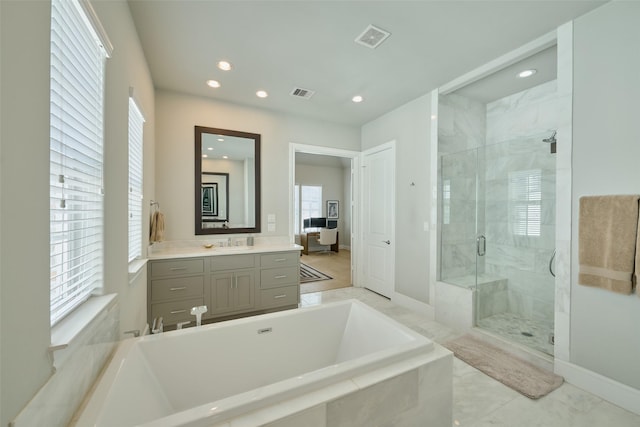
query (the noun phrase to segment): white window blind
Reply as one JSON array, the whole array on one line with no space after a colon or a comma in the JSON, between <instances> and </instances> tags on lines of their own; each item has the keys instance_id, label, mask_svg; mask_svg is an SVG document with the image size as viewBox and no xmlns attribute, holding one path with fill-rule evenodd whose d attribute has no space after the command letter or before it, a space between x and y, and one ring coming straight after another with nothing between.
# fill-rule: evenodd
<instances>
[{"instance_id":1,"label":"white window blind","mask_svg":"<svg viewBox=\"0 0 640 427\"><path fill-rule=\"evenodd\" d=\"M83 8L77 1L53 0L51 20L50 162L50 294L51 326L88 298L93 291L102 287L103 279L103 193L102 189L103 155L103 107L105 51Z\"/></svg>"},{"instance_id":2,"label":"white window blind","mask_svg":"<svg viewBox=\"0 0 640 427\"><path fill-rule=\"evenodd\" d=\"M510 219L512 227L512 231L515 235L526 236L540 236L541 232L541 209L542 177L541 170L527 170L510 172L509 177L509 187L510 193L509 197L510 213Z\"/></svg>"},{"instance_id":3,"label":"white window blind","mask_svg":"<svg viewBox=\"0 0 640 427\"><path fill-rule=\"evenodd\" d=\"M295 233L299 234L303 227L303 220L312 217L322 217L322 186L315 186L295 185L295 197L294 202L296 206L296 218Z\"/></svg>"},{"instance_id":4,"label":"white window blind","mask_svg":"<svg viewBox=\"0 0 640 427\"><path fill-rule=\"evenodd\" d=\"M134 99L130 96L129 103L129 168L128 225L129 252L128 261L130 262L137 258L141 257L142 239L142 207L143 185L143 132L144 118Z\"/></svg>"}]
</instances>

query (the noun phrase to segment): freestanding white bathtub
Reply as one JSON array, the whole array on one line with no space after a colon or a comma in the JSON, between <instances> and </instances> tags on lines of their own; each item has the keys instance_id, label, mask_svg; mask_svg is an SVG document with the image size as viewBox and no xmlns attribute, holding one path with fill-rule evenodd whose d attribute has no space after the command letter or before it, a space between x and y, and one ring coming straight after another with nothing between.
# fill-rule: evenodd
<instances>
[{"instance_id":1,"label":"freestanding white bathtub","mask_svg":"<svg viewBox=\"0 0 640 427\"><path fill-rule=\"evenodd\" d=\"M359 301L350 300L330 304L251 317L123 341L94 389L77 421L76 426L123 427L141 425L147 427L191 426L287 426L291 425L318 426L372 426L393 414L393 426L451 426L451 395L452 357L448 351ZM369 408L363 407L362 399L388 402L389 409L379 402Z\"/></svg>"}]
</instances>

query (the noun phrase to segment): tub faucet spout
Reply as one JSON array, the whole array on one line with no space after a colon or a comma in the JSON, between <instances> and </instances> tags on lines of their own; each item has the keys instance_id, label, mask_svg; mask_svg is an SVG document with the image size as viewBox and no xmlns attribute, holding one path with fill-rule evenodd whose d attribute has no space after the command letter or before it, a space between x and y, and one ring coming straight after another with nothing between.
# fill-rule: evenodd
<instances>
[{"instance_id":1,"label":"tub faucet spout","mask_svg":"<svg viewBox=\"0 0 640 427\"><path fill-rule=\"evenodd\" d=\"M162 333L163 331L163 318L161 317L157 318L155 318L153 322L152 328L151 330L153 334Z\"/></svg>"},{"instance_id":2,"label":"tub faucet spout","mask_svg":"<svg viewBox=\"0 0 640 427\"><path fill-rule=\"evenodd\" d=\"M207 311L207 307L208 306L204 305L202 306L197 306L192 308L190 312L192 316L193 315L196 316L196 327L202 326L201 325L202 314L206 313Z\"/></svg>"}]
</instances>

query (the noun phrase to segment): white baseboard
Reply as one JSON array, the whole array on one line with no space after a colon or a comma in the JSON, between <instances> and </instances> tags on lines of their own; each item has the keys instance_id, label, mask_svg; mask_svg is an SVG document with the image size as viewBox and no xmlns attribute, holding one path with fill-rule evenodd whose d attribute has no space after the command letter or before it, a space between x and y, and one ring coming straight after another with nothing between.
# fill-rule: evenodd
<instances>
[{"instance_id":1,"label":"white baseboard","mask_svg":"<svg viewBox=\"0 0 640 427\"><path fill-rule=\"evenodd\" d=\"M636 414L640 415L640 390L634 388L569 362L557 359L554 361L555 373L564 377L566 381L595 395Z\"/></svg>"},{"instance_id":2,"label":"white baseboard","mask_svg":"<svg viewBox=\"0 0 640 427\"><path fill-rule=\"evenodd\" d=\"M435 320L435 313L434 308L430 305L417 300L397 292L394 293L391 299L393 302L410 309L424 314L431 320Z\"/></svg>"}]
</instances>

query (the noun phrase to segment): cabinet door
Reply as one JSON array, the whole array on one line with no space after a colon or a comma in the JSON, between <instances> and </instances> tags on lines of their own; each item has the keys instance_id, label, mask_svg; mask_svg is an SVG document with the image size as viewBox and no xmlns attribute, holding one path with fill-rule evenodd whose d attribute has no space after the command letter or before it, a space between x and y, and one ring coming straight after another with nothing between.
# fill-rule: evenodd
<instances>
[{"instance_id":1,"label":"cabinet door","mask_svg":"<svg viewBox=\"0 0 640 427\"><path fill-rule=\"evenodd\" d=\"M255 303L255 271L240 272L234 272L235 278L234 288L235 298L235 309L242 310L254 308Z\"/></svg>"},{"instance_id":2,"label":"cabinet door","mask_svg":"<svg viewBox=\"0 0 640 427\"><path fill-rule=\"evenodd\" d=\"M228 273L221 273L212 275L211 291L210 314L219 314L234 311L233 290L232 286L234 283L234 274L230 272Z\"/></svg>"},{"instance_id":3,"label":"cabinet door","mask_svg":"<svg viewBox=\"0 0 640 427\"><path fill-rule=\"evenodd\" d=\"M251 309L255 306L255 270L248 270L246 271L241 271L222 273L212 275L211 294L211 314L215 315Z\"/></svg>"}]
</instances>

